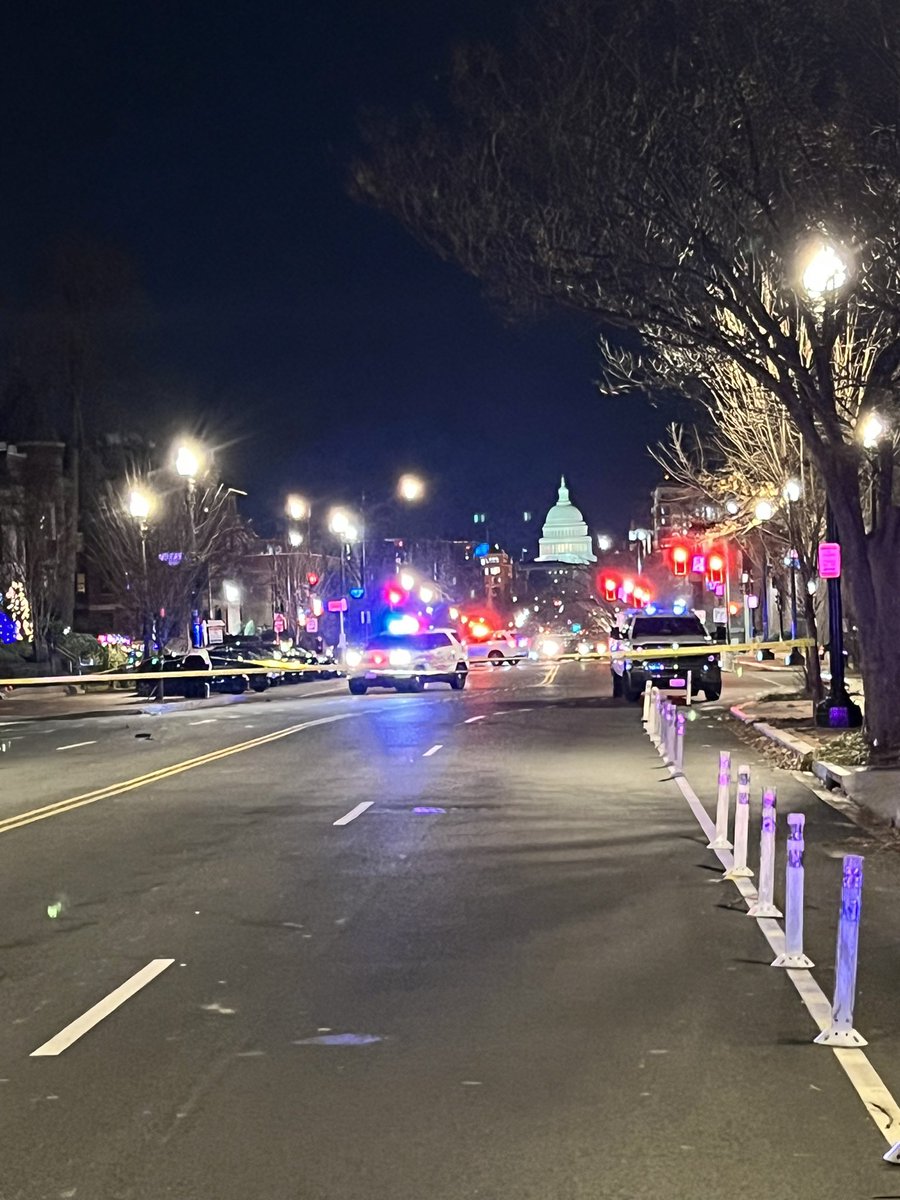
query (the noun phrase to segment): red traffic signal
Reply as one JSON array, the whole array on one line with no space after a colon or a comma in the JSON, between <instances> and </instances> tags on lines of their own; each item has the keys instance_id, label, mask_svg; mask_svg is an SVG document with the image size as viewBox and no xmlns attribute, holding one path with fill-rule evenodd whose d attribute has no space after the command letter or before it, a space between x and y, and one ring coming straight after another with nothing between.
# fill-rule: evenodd
<instances>
[{"instance_id":1,"label":"red traffic signal","mask_svg":"<svg viewBox=\"0 0 900 1200\"><path fill-rule=\"evenodd\" d=\"M602 580L602 586L604 595L604 599L608 602L612 602L616 600L617 596L617 588L618 586L616 578L612 576L604 576Z\"/></svg>"},{"instance_id":2,"label":"red traffic signal","mask_svg":"<svg viewBox=\"0 0 900 1200\"><path fill-rule=\"evenodd\" d=\"M683 544L676 544L671 550L672 566L673 572L675 576L687 576L687 565L689 557L689 550L687 546Z\"/></svg>"},{"instance_id":3,"label":"red traffic signal","mask_svg":"<svg viewBox=\"0 0 900 1200\"><path fill-rule=\"evenodd\" d=\"M725 560L723 554L718 552L714 552L709 555L708 562L708 577L710 582L714 584L724 584Z\"/></svg>"},{"instance_id":4,"label":"red traffic signal","mask_svg":"<svg viewBox=\"0 0 900 1200\"><path fill-rule=\"evenodd\" d=\"M315 572L309 572L306 576L307 583L310 588L316 587L319 581L319 575Z\"/></svg>"},{"instance_id":5,"label":"red traffic signal","mask_svg":"<svg viewBox=\"0 0 900 1200\"><path fill-rule=\"evenodd\" d=\"M400 605L407 599L407 594L405 590L398 586L389 584L384 593L386 602L392 607Z\"/></svg>"}]
</instances>

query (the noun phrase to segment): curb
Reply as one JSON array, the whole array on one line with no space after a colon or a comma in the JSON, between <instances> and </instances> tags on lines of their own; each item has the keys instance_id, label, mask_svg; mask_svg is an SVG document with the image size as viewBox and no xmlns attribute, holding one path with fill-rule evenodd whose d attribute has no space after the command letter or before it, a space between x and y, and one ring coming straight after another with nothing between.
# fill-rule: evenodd
<instances>
[{"instance_id":1,"label":"curb","mask_svg":"<svg viewBox=\"0 0 900 1200\"><path fill-rule=\"evenodd\" d=\"M818 748L812 744L756 719L736 705L729 709L731 716L749 726L756 732L795 754L801 762L808 759L808 771L829 791L839 791L849 799L853 799L853 789L848 785L850 778L856 775L862 768L844 767L814 757Z\"/></svg>"}]
</instances>

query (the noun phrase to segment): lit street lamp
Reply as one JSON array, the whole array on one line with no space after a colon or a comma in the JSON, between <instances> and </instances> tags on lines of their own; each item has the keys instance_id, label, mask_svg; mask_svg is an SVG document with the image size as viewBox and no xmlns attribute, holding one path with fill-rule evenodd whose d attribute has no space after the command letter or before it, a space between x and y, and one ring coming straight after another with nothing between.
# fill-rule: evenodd
<instances>
[{"instance_id":1,"label":"lit street lamp","mask_svg":"<svg viewBox=\"0 0 900 1200\"><path fill-rule=\"evenodd\" d=\"M424 498L426 488L424 482L419 476L412 474L405 474L400 477L397 486L397 495L406 502L416 502Z\"/></svg>"},{"instance_id":2,"label":"lit street lamp","mask_svg":"<svg viewBox=\"0 0 900 1200\"><path fill-rule=\"evenodd\" d=\"M129 493L128 512L135 521L139 530L141 545L142 571L142 625L144 658L149 659L152 654L151 619L148 613L148 571L146 541L149 517L153 507L153 498L150 492L135 488Z\"/></svg>"},{"instance_id":3,"label":"lit street lamp","mask_svg":"<svg viewBox=\"0 0 900 1200\"><path fill-rule=\"evenodd\" d=\"M608 552L612 547L613 542L611 536L604 534L597 534L597 541L598 549L602 552Z\"/></svg>"},{"instance_id":4,"label":"lit street lamp","mask_svg":"<svg viewBox=\"0 0 900 1200\"><path fill-rule=\"evenodd\" d=\"M830 678L829 693L816 709L816 723L821 726L859 727L862 723L862 713L858 706L854 704L846 690L841 582L839 577L828 578L829 624L829 652ZM833 243L821 240L808 249L801 270L802 287L811 302L820 307L833 298L848 282L850 275L850 262ZM826 495L826 541L834 542L838 541L838 531L832 507Z\"/></svg>"},{"instance_id":5,"label":"lit street lamp","mask_svg":"<svg viewBox=\"0 0 900 1200\"><path fill-rule=\"evenodd\" d=\"M800 500L802 493L802 488L800 482L794 479L788 480L783 489L783 497L790 503L794 503Z\"/></svg>"},{"instance_id":6,"label":"lit street lamp","mask_svg":"<svg viewBox=\"0 0 900 1200\"><path fill-rule=\"evenodd\" d=\"M341 601L346 603L346 582L345 567L346 557L350 544L359 539L359 531L347 511L341 508L336 508L331 511L329 519L329 530L339 539L340 545L341 592ZM339 662L344 663L346 656L346 631L343 604L339 611L339 631L338 654Z\"/></svg>"},{"instance_id":7,"label":"lit street lamp","mask_svg":"<svg viewBox=\"0 0 900 1200\"><path fill-rule=\"evenodd\" d=\"M302 533L298 529L291 527L288 532L288 539L289 543L292 548L298 548L303 544L304 538Z\"/></svg>"}]
</instances>

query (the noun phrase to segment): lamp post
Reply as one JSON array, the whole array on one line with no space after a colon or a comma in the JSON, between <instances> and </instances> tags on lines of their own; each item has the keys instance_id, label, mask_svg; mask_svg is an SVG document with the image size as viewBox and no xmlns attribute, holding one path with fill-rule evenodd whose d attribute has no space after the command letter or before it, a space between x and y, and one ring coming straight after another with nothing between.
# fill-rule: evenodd
<instances>
[{"instance_id":1,"label":"lamp post","mask_svg":"<svg viewBox=\"0 0 900 1200\"><path fill-rule=\"evenodd\" d=\"M192 585L196 580L196 530L194 522L194 500L196 489L196 480L203 467L204 456L200 447L190 442L181 442L175 452L174 464L176 473L187 481L186 506L188 521L188 560L192 576L191 601L191 646L198 646L203 643L199 631L199 610L193 607L196 588Z\"/></svg>"},{"instance_id":2,"label":"lamp post","mask_svg":"<svg viewBox=\"0 0 900 1200\"><path fill-rule=\"evenodd\" d=\"M154 503L150 493L141 489L136 488L131 490L129 497L128 512L137 524L140 536L142 568L142 630L144 659L149 659L152 655L151 620L148 609L149 605L148 591L149 589L146 538L148 527L148 520Z\"/></svg>"},{"instance_id":3,"label":"lamp post","mask_svg":"<svg viewBox=\"0 0 900 1200\"><path fill-rule=\"evenodd\" d=\"M840 576L828 578L830 683L828 696L817 705L815 717L817 725L827 727L859 727L862 723L861 709L850 700L845 684L842 597ZM847 285L851 276L851 262L846 252L830 240L819 238L808 245L801 261L800 284L806 300L818 317ZM838 530L834 514L826 493L826 541L838 541Z\"/></svg>"},{"instance_id":4,"label":"lamp post","mask_svg":"<svg viewBox=\"0 0 900 1200\"><path fill-rule=\"evenodd\" d=\"M340 548L341 606L339 610L339 629L338 656L339 662L344 663L346 656L346 631L344 607L346 603L346 584L345 561L348 550L353 541L359 539L359 531L349 514L342 508L332 510L329 521L329 529L339 540Z\"/></svg>"}]
</instances>

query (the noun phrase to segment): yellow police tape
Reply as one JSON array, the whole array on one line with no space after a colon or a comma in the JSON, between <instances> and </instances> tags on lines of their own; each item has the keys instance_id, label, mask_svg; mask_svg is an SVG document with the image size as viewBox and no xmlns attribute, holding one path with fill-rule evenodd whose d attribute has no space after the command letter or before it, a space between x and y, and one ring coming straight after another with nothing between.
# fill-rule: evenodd
<instances>
[{"instance_id":1,"label":"yellow police tape","mask_svg":"<svg viewBox=\"0 0 900 1200\"><path fill-rule=\"evenodd\" d=\"M133 684L147 680L224 677L238 675L246 676L278 673L303 673L342 670L335 664L325 664L285 663L273 661L269 666L250 665L222 668L215 667L210 670L105 672L92 674L0 679L0 687L10 687L48 685L67 685L93 683L129 682Z\"/></svg>"},{"instance_id":2,"label":"yellow police tape","mask_svg":"<svg viewBox=\"0 0 900 1200\"><path fill-rule=\"evenodd\" d=\"M338 664L287 663L273 659L268 665L250 665L208 670L172 671L138 671L99 673L75 676L71 675L0 679L0 687L9 687L124 682L135 683L160 679L164 680L270 674L279 672L295 674L343 670ZM636 649L583 655L575 652L554 656L545 661L575 660L602 661L679 658L728 653L746 653L768 650L784 653L794 648L807 648L815 645L814 639L801 638L782 641L739 643L716 643L644 649Z\"/></svg>"},{"instance_id":3,"label":"yellow police tape","mask_svg":"<svg viewBox=\"0 0 900 1200\"><path fill-rule=\"evenodd\" d=\"M770 650L774 653L784 653L796 648L800 649L814 646L816 642L808 637L781 641L730 643L710 643L698 645L686 645L677 647L639 648L601 653L578 654L574 652L553 656L553 662L561 659L603 661L637 660L648 659L656 660L714 655L718 657L724 654L754 653L761 650Z\"/></svg>"}]
</instances>

